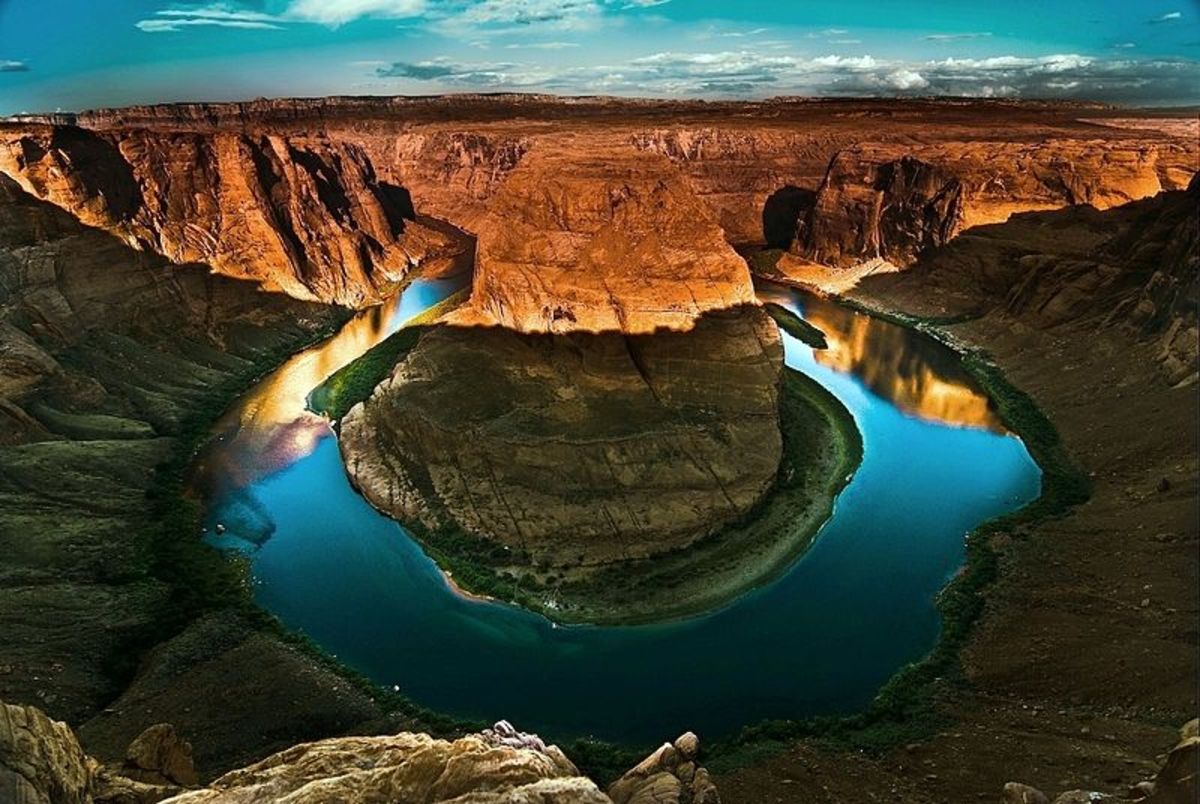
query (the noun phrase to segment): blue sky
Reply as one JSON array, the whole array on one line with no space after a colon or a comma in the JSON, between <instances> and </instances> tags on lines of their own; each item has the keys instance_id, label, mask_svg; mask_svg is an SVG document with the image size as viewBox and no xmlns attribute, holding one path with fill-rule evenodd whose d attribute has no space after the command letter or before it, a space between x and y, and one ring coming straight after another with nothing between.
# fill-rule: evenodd
<instances>
[{"instance_id":1,"label":"blue sky","mask_svg":"<svg viewBox=\"0 0 1200 804\"><path fill-rule=\"evenodd\" d=\"M0 113L75 109L132 103L335 94L424 94L481 90L671 97L766 97L776 95L967 95L1093 99L1150 105L1200 103L1200 7L1197 0L765 0L228 0L192 3L161 0L0 0Z\"/></svg>"}]
</instances>

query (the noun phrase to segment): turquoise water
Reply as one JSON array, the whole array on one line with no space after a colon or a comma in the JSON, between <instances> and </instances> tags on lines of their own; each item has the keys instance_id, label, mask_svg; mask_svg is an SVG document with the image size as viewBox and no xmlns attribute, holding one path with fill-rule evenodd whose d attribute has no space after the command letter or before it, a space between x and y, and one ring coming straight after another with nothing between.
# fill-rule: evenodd
<instances>
[{"instance_id":1,"label":"turquoise water","mask_svg":"<svg viewBox=\"0 0 1200 804\"><path fill-rule=\"evenodd\" d=\"M760 290L827 329L832 348L818 361L810 348L784 334L787 364L815 378L849 407L864 436L864 459L813 545L784 575L718 611L685 621L633 627L564 627L517 608L457 595L404 529L368 506L347 482L333 431L294 401L313 387L314 361L329 371L366 340L378 340L413 314L453 291L454 283L420 283L388 311L376 312L371 337L333 348L339 357L314 358L265 381L228 414L201 465L210 543L249 555L258 603L382 685L438 710L491 720L502 718L558 738L582 735L637 742L660 740L690 728L711 739L758 720L850 711L863 707L897 669L929 652L939 633L934 597L963 563L965 534L981 521L1016 508L1038 495L1041 475L1019 439L1001 430L985 399L957 367L957 356L924 336L777 287Z\"/></svg>"}]
</instances>

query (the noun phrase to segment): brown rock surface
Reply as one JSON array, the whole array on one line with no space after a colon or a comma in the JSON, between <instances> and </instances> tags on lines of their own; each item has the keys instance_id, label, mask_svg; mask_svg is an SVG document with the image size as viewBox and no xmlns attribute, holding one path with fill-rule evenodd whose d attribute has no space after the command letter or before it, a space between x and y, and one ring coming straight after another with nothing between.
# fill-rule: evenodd
<instances>
[{"instance_id":1,"label":"brown rock surface","mask_svg":"<svg viewBox=\"0 0 1200 804\"><path fill-rule=\"evenodd\" d=\"M651 336L597 335L523 335L506 330L444 326L427 333L369 400L343 419L341 444L351 478L374 505L402 520L423 519L431 526L447 517L469 533L495 540L543 565L589 565L640 558L686 546L750 509L772 484L781 450L776 396L782 351L774 324L756 307L701 317L692 331Z\"/></svg>"},{"instance_id":2,"label":"brown rock surface","mask_svg":"<svg viewBox=\"0 0 1200 804\"><path fill-rule=\"evenodd\" d=\"M172 724L158 723L147 728L133 740L126 752L124 774L137 780L159 784L175 784L193 787L198 781L192 759L192 745L180 737Z\"/></svg>"},{"instance_id":3,"label":"brown rock surface","mask_svg":"<svg viewBox=\"0 0 1200 804\"><path fill-rule=\"evenodd\" d=\"M0 800L9 804L90 804L92 771L89 762L73 732L66 724L51 719L35 707L10 705L0 701Z\"/></svg>"},{"instance_id":4,"label":"brown rock surface","mask_svg":"<svg viewBox=\"0 0 1200 804\"><path fill-rule=\"evenodd\" d=\"M583 155L538 150L523 159L488 204L488 214L479 226L476 270L468 314L455 319L468 324L497 324L521 332L619 331L644 334L659 328L685 330L704 312L754 301L747 264L725 243L721 229L678 170L666 158L629 149Z\"/></svg>"},{"instance_id":5,"label":"brown rock surface","mask_svg":"<svg viewBox=\"0 0 1200 804\"><path fill-rule=\"evenodd\" d=\"M812 209L800 219L794 253L812 261L846 267L877 258L908 266L924 250L945 243L962 231L975 225L1002 222L1016 212L1085 204L1104 209L1156 194L1163 189L1181 189L1191 175L1174 165L1189 158L1179 145L1136 143L1112 143L1095 140L1054 139L1037 143L986 141L912 146L864 144L843 150L833 159L817 193Z\"/></svg>"},{"instance_id":6,"label":"brown rock surface","mask_svg":"<svg viewBox=\"0 0 1200 804\"><path fill-rule=\"evenodd\" d=\"M351 306L370 304L418 263L453 248L441 234L417 222L406 191L379 182L363 151L357 146L320 137L269 134L124 131L103 133L68 127L0 128L0 170L18 181L27 192L68 210L84 223L111 231L136 247L152 250L178 263L203 262L219 273L260 282L265 288L282 290L299 298L331 301Z\"/></svg>"}]
</instances>

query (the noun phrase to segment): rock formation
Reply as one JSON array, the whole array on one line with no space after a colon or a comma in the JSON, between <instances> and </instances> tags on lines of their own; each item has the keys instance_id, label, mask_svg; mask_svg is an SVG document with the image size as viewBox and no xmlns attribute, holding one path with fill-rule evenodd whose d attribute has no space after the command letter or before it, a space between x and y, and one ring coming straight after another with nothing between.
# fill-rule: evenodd
<instances>
[{"instance_id":1,"label":"rock formation","mask_svg":"<svg viewBox=\"0 0 1200 804\"><path fill-rule=\"evenodd\" d=\"M253 764L228 772L198 790L193 777L182 791L178 784L141 782L125 768L109 768L85 754L71 728L50 719L38 709L0 703L0 800L13 804L263 804L341 801L386 804L397 802L509 804L719 804L719 796L705 769L697 765L698 739L690 732L661 748L616 782L607 796L557 748L502 721L490 729L450 741L412 733L370 737L341 737L296 745ZM131 744L129 757L141 757L148 746L162 746L174 734L166 724ZM156 748L155 763L163 757Z\"/></svg>"},{"instance_id":2,"label":"rock formation","mask_svg":"<svg viewBox=\"0 0 1200 804\"><path fill-rule=\"evenodd\" d=\"M513 170L488 205L488 214L479 227L476 269L469 314L457 317L459 323L500 325L519 332L651 332L659 328L685 330L704 312L754 301L747 265L726 243L718 225L676 168L665 158L628 149L589 155L564 155L542 149L530 154Z\"/></svg>"},{"instance_id":3,"label":"rock formation","mask_svg":"<svg viewBox=\"0 0 1200 804\"><path fill-rule=\"evenodd\" d=\"M0 170L17 180L28 193L66 209L84 223L115 233L137 248L154 251L178 263L204 263L218 273L259 282L268 290L281 290L297 297L357 306L376 302L416 264L449 253L456 246L442 234L418 222L405 190L378 182L370 162L358 146L317 137L270 134L121 131L108 134L61 126L0 130Z\"/></svg>"},{"instance_id":4,"label":"rock formation","mask_svg":"<svg viewBox=\"0 0 1200 804\"><path fill-rule=\"evenodd\" d=\"M1165 378L1172 384L1195 382L1198 365L1196 332L1200 287L1200 224L1195 213L1200 200L1199 177L1185 191L1175 191L1103 211L1088 207L1016 215L1005 224L977 227L944 247L930 252L910 269L930 284L963 301L962 314L975 315L999 305L1007 314L1041 327L1080 326L1125 328L1137 338L1158 343L1158 358Z\"/></svg>"},{"instance_id":5,"label":"rock formation","mask_svg":"<svg viewBox=\"0 0 1200 804\"><path fill-rule=\"evenodd\" d=\"M589 565L640 558L684 547L748 511L771 485L781 454L776 391L783 353L773 322L756 307L702 316L690 332L637 337L618 334L524 335L508 330L443 326L428 332L368 401L343 419L341 444L351 478L374 505L402 520L422 519L431 527L450 521L472 534L497 541L543 565Z\"/></svg>"},{"instance_id":6,"label":"rock formation","mask_svg":"<svg viewBox=\"0 0 1200 804\"><path fill-rule=\"evenodd\" d=\"M1035 144L1012 142L965 142L910 146L864 144L843 150L835 156L817 192L813 207L799 219L794 254L808 260L844 268L879 257L905 267L926 249L946 243L964 229L983 224L1001 222L1016 212L1085 204L1104 209L1156 194L1161 189L1179 189L1191 179L1186 152L1166 146L1055 139Z\"/></svg>"}]
</instances>

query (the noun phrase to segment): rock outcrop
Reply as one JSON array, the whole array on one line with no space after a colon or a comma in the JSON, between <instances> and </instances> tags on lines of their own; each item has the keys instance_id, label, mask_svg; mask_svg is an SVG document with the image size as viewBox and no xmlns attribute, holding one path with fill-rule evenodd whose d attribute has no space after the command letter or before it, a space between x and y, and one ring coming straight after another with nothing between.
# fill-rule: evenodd
<instances>
[{"instance_id":1,"label":"rock outcrop","mask_svg":"<svg viewBox=\"0 0 1200 804\"><path fill-rule=\"evenodd\" d=\"M1121 327L1137 338L1155 342L1163 375L1171 385L1194 382L1197 376L1197 312L1200 301L1200 227L1196 212L1200 200L1200 177L1187 188L1102 211L1087 206L1018 215L1003 224L978 227L920 259L910 271L962 303L960 315L976 315L999 306L1010 316L1041 327ZM899 281L881 277L879 283Z\"/></svg>"},{"instance_id":2,"label":"rock outcrop","mask_svg":"<svg viewBox=\"0 0 1200 804\"><path fill-rule=\"evenodd\" d=\"M259 282L268 290L281 290L297 297L357 306L376 302L416 264L450 253L456 245L439 232L418 222L406 190L380 182L361 147L316 136L237 133L154 132L136 129L101 133L78 128L61 127L0 128L0 171L17 180L28 193L66 209L85 224L110 231L137 248L156 252L177 263L203 263L218 273Z\"/></svg>"},{"instance_id":3,"label":"rock outcrop","mask_svg":"<svg viewBox=\"0 0 1200 804\"><path fill-rule=\"evenodd\" d=\"M719 794L706 769L698 766L699 740L693 732L687 732L671 743L665 743L609 787L608 794L615 804L720 804Z\"/></svg>"},{"instance_id":4,"label":"rock outcrop","mask_svg":"<svg viewBox=\"0 0 1200 804\"><path fill-rule=\"evenodd\" d=\"M685 330L704 312L754 302L747 264L726 244L721 229L676 168L665 158L627 148L601 154L567 155L541 150L527 155L488 204L488 214L479 227L476 271L469 309L455 321L468 324L497 324L519 332L601 332L648 333L660 328Z\"/></svg>"},{"instance_id":5,"label":"rock outcrop","mask_svg":"<svg viewBox=\"0 0 1200 804\"><path fill-rule=\"evenodd\" d=\"M450 523L549 566L590 565L641 558L687 546L751 509L772 483L782 453L776 394L783 353L775 326L758 307L746 307L701 317L690 332L638 337L618 334L524 335L510 330L443 326L428 332L370 399L343 419L341 445L350 477L375 506L403 521L422 520L431 528Z\"/></svg>"},{"instance_id":6,"label":"rock outcrop","mask_svg":"<svg viewBox=\"0 0 1200 804\"><path fill-rule=\"evenodd\" d=\"M0 703L0 799L9 804L267 804L346 801L385 804L393 802L505 804L719 804L719 796L706 770L697 765L699 742L690 732L655 752L614 784L607 796L557 748L502 721L490 729L450 741L415 732L385 736L341 737L296 745L253 764L228 772L200 789L193 777L184 791L178 785L149 783L130 777L129 768L109 768L85 754L71 728L33 708ZM139 737L127 752L140 757L148 745L160 746L175 733L165 724L151 735Z\"/></svg>"},{"instance_id":7,"label":"rock outcrop","mask_svg":"<svg viewBox=\"0 0 1200 804\"><path fill-rule=\"evenodd\" d=\"M847 268L872 259L883 259L902 266L910 265L922 251L945 243L968 227L1005 221L1012 213L1084 204L1105 209L1156 194L1163 189L1181 189L1191 177L1186 152L1169 145L1054 139L1033 144L1014 142L956 142L916 146L866 144L843 149L832 160L810 210L799 219L793 252L805 260Z\"/></svg>"}]
</instances>

